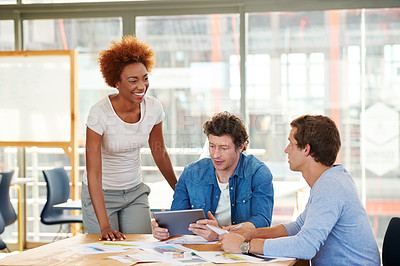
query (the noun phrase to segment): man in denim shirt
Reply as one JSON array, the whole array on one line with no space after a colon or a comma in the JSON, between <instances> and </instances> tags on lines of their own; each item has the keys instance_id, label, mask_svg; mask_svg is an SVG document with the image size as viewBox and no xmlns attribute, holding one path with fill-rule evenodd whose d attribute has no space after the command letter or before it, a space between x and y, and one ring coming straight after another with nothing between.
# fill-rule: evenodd
<instances>
[{"instance_id":1,"label":"man in denim shirt","mask_svg":"<svg viewBox=\"0 0 400 266\"><path fill-rule=\"evenodd\" d=\"M203 209L209 218L190 225L189 230L209 240L215 240L218 235L207 227L206 224L224 227L229 230L243 223L243 228L252 229L270 226L274 199L272 180L272 174L266 165L252 155L247 156L242 153L248 144L248 137L245 126L239 118L227 112L223 112L213 116L212 120L206 122L203 127L209 141L209 148L210 158L205 158L186 166L176 186L171 210L196 209ZM153 223L153 237L162 240L169 238L169 234L167 228L160 228L155 220Z\"/></svg>"}]
</instances>

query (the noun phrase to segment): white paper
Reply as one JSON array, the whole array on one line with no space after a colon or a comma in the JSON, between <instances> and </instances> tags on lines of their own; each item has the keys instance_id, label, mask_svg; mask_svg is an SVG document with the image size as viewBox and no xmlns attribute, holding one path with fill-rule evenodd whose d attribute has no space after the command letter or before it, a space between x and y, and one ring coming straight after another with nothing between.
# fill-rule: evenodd
<instances>
[{"instance_id":1,"label":"white paper","mask_svg":"<svg viewBox=\"0 0 400 266\"><path fill-rule=\"evenodd\" d=\"M197 251L195 254L208 261L216 263L241 263L245 262L250 263L260 263L265 261L261 258L258 258L242 254L232 254L220 251Z\"/></svg>"},{"instance_id":2,"label":"white paper","mask_svg":"<svg viewBox=\"0 0 400 266\"><path fill-rule=\"evenodd\" d=\"M184 236L173 238L162 242L172 244L214 244L218 242L219 241L208 241L202 237L201 236L193 235L184 235Z\"/></svg>"},{"instance_id":3,"label":"white paper","mask_svg":"<svg viewBox=\"0 0 400 266\"><path fill-rule=\"evenodd\" d=\"M238 263L242 262L255 263L260 263L271 262L284 261L295 260L295 258L277 257L273 257L255 254L251 254L247 255L243 254L232 254L224 252L218 251L211 251L203 252L197 251L196 254L197 255L208 261L216 263Z\"/></svg>"},{"instance_id":4,"label":"white paper","mask_svg":"<svg viewBox=\"0 0 400 266\"><path fill-rule=\"evenodd\" d=\"M109 256L108 258L114 259L121 262L133 264L141 262L158 262L160 261L159 257L156 257L152 254L129 254L129 255Z\"/></svg>"},{"instance_id":5,"label":"white paper","mask_svg":"<svg viewBox=\"0 0 400 266\"><path fill-rule=\"evenodd\" d=\"M138 249L142 247L142 246L147 243L138 242L118 241L100 241L98 242L85 244L69 247L67 248L77 253L84 254L94 254L111 253L124 252L129 250L130 249Z\"/></svg>"},{"instance_id":6,"label":"white paper","mask_svg":"<svg viewBox=\"0 0 400 266\"><path fill-rule=\"evenodd\" d=\"M226 230L212 225L206 224L207 228L208 227L219 235L226 233L230 233Z\"/></svg>"}]
</instances>

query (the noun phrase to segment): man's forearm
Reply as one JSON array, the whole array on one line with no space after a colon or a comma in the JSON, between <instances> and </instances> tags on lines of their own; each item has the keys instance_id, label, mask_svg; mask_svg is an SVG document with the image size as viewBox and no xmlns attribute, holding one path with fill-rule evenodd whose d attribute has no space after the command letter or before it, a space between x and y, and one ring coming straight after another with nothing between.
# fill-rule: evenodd
<instances>
[{"instance_id":1,"label":"man's forearm","mask_svg":"<svg viewBox=\"0 0 400 266\"><path fill-rule=\"evenodd\" d=\"M249 253L255 254L259 254L263 255L264 254L263 250L264 242L266 240L262 239L253 239L249 242L250 246Z\"/></svg>"},{"instance_id":2,"label":"man's forearm","mask_svg":"<svg viewBox=\"0 0 400 266\"><path fill-rule=\"evenodd\" d=\"M249 237L251 239L260 238L265 239L283 237L288 236L288 234L286 228L281 224L273 227L259 228L252 231Z\"/></svg>"}]
</instances>

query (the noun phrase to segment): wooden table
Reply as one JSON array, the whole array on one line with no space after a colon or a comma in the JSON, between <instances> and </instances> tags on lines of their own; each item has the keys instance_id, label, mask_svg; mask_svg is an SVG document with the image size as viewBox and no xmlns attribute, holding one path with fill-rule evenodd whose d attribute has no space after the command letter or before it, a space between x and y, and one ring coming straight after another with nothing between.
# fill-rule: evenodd
<instances>
[{"instance_id":1,"label":"wooden table","mask_svg":"<svg viewBox=\"0 0 400 266\"><path fill-rule=\"evenodd\" d=\"M11 265L39 265L43 266L52 265L73 265L90 266L94 265L99 266L104 265L108 266L117 265L128 265L106 257L114 255L130 254L137 252L142 252L139 250L135 250L123 253L92 254L84 255L76 253L66 248L66 247L89 243L97 242L99 235L95 234L82 234L74 237L62 240L36 248L24 251L15 255L8 256L0 260L0 265L4 266ZM156 241L151 234L143 234L139 235L131 234L127 234L127 241ZM212 250L216 251L221 250L219 244L215 244L211 245L184 245L187 247L203 251ZM266 265L307 265L307 261L299 260L270 263ZM166 265L168 264L156 263L146 263L145 265ZM213 265L213 263L207 263L206 265ZM255 265L250 263L247 265Z\"/></svg>"}]
</instances>

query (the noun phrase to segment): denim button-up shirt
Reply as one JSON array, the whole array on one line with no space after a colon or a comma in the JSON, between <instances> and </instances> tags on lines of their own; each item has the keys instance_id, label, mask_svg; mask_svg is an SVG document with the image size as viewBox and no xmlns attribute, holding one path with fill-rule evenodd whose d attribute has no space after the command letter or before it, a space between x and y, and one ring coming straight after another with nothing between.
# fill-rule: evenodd
<instances>
[{"instance_id":1,"label":"denim button-up shirt","mask_svg":"<svg viewBox=\"0 0 400 266\"><path fill-rule=\"evenodd\" d=\"M231 207L231 221L232 225L244 222L251 222L257 227L270 227L274 200L274 194L272 180L272 175L268 167L258 159L252 155L247 156L241 153L240 159L234 173L229 179L229 187ZM209 210L214 215L217 208L221 192L218 185L213 164L211 158L204 158L185 167L184 171L181 175L175 188L174 199L172 203L171 210L195 209L203 209L206 215Z\"/></svg>"}]
</instances>

